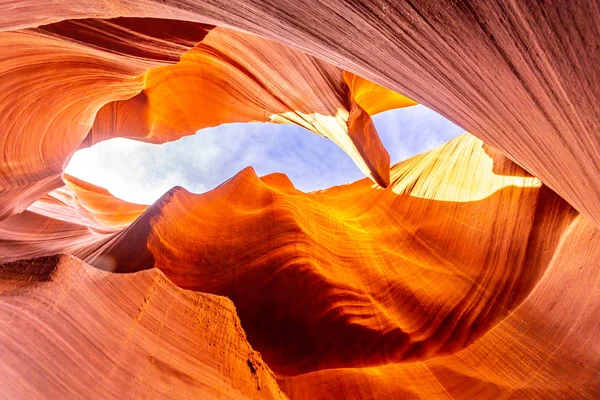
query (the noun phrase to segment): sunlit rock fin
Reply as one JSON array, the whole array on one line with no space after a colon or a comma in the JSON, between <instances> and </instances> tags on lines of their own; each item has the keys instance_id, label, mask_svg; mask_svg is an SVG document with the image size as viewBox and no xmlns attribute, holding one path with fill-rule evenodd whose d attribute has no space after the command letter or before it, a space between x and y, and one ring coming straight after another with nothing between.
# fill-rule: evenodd
<instances>
[{"instance_id":1,"label":"sunlit rock fin","mask_svg":"<svg viewBox=\"0 0 600 400\"><path fill-rule=\"evenodd\" d=\"M382 143L371 117L355 100L351 98L351 106L347 124L348 128L348 135L357 151L360 156L359 160L349 154L358 166L377 183L384 188L389 185L390 169L390 158L389 154Z\"/></svg>"}]
</instances>

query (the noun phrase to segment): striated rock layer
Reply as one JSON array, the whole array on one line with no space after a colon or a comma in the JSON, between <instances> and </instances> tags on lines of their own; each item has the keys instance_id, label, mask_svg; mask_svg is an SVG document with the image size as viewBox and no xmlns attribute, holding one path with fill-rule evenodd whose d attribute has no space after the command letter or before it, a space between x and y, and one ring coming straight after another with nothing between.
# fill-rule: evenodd
<instances>
[{"instance_id":1,"label":"striated rock layer","mask_svg":"<svg viewBox=\"0 0 600 400\"><path fill-rule=\"evenodd\" d=\"M556 194L498 152L467 133L437 149L394 166L391 171L392 183L385 191L366 180L320 192L306 194L295 190L285 176L277 174L259 178L249 168L211 192L197 196L177 187L165 195L128 228L91 253L80 255L96 265L126 272L157 266L180 287L228 296L234 301L248 337L280 379L283 389L293 398L398 398L417 396L444 398L448 395L461 398L540 397L597 398L600 386L597 318L600 305L596 294L598 279L597 229ZM579 314L564 316L569 305L557 306L568 299L586 304ZM472 179L463 179L468 170Z\"/></svg>"},{"instance_id":2,"label":"striated rock layer","mask_svg":"<svg viewBox=\"0 0 600 400\"><path fill-rule=\"evenodd\" d=\"M0 4L8 11L0 17L0 31L7 31L0 44L20 43L15 48L21 51L34 44L40 50L50 50L45 38L28 32L13 33L7 32L75 18L147 17L184 20L236 28L307 52L425 104L501 150L540 179L596 224L600 223L600 179L596 169L600 162L600 142L597 134L600 118L597 100L600 95L600 53L598 49L600 3L596 0L586 0L574 2L525 0L517 2L499 0L483 1L422 0L397 3L375 0L348 1L280 0L275 3L265 0L216 0L209 2L193 0L109 0L102 2L83 0L75 4L59 0L44 2L33 0L2 0ZM113 91L113 100L130 97L142 89L139 82L127 81L119 90L106 86L88 91L106 103L106 91ZM64 70L68 77L41 80L45 82L68 82L77 76L91 77L85 70ZM92 73L98 83L116 83L113 77L105 76L100 66L100 71ZM10 197L26 203L24 189L13 188ZM37 193L26 196L29 202L43 191L41 182L27 189ZM129 75L136 63L130 62L131 66L119 72L119 79ZM46 51L35 54L47 61L54 58ZM21 126L29 117L28 112L19 116ZM4 60L15 57L2 48ZM162 29L157 23L151 33L159 34ZM33 119L41 124L51 119ZM2 76L2 83L13 81ZM3 87L0 93L8 93Z\"/></svg>"},{"instance_id":3,"label":"striated rock layer","mask_svg":"<svg viewBox=\"0 0 600 400\"><path fill-rule=\"evenodd\" d=\"M504 398L600 398L600 177L600 106L599 2L416 1L397 3L376 1L154 0L60 1L0 0L0 263L0 297L3 328L0 334L1 392L11 397L164 397L285 398L301 399ZM198 196L176 187L151 206L124 203L105 190L61 173L75 150L117 136L161 144L224 122L294 123L337 143L370 179L311 193L301 193L280 173L259 178L250 167L212 191ZM471 131L438 148L392 166L370 117L378 112L414 105L418 100Z\"/></svg>"},{"instance_id":4,"label":"striated rock layer","mask_svg":"<svg viewBox=\"0 0 600 400\"><path fill-rule=\"evenodd\" d=\"M177 187L167 193L122 231L87 234L94 239L73 247L72 253L102 269L127 273L157 267L179 287L226 296L233 301L249 340L274 372L283 391L293 398L519 398L594 398L600 395L600 367L598 276L598 229L556 194L496 150L467 133L440 147L395 165L390 171L391 185L383 190L368 179L310 194L297 191L285 175L274 174L258 178L250 167L209 193L197 195ZM45 218L57 221L58 210L71 209L65 202L51 214L45 202L36 202L27 213L46 211ZM100 202L93 208L88 201L83 227L98 219L90 210L104 216ZM49 254L56 249L43 243L29 243L35 255ZM109 197L102 189L89 185L80 200L101 198L88 194L96 192ZM29 230L43 232L51 227L45 219L41 225L27 224ZM6 254L20 254L14 241L4 243ZM83 187L70 184L76 194ZM5 220L1 227L22 215Z\"/></svg>"},{"instance_id":5,"label":"striated rock layer","mask_svg":"<svg viewBox=\"0 0 600 400\"><path fill-rule=\"evenodd\" d=\"M60 175L70 157L78 148L114 137L125 137L157 143L162 143L193 134L199 129L229 122L264 122L295 123L334 141L352 158L361 170L382 186L389 185L389 155L381 143L370 115L390 109L415 105L414 101L318 59L268 40L222 28L189 22L134 18L118 18L108 20L88 19L60 22L36 28L0 33L0 124L2 128L0 147L4 160L0 176L0 219L21 212L42 195L60 186Z\"/></svg>"},{"instance_id":6,"label":"striated rock layer","mask_svg":"<svg viewBox=\"0 0 600 400\"><path fill-rule=\"evenodd\" d=\"M2 309L0 343L2 374L0 380L3 396L13 398L176 398L183 397L237 399L286 399L280 391L269 369L247 342L232 302L225 298L182 290L176 287L158 269L127 275L117 275L98 270L71 256L62 255L13 263L0 266L0 305Z\"/></svg>"}]
</instances>

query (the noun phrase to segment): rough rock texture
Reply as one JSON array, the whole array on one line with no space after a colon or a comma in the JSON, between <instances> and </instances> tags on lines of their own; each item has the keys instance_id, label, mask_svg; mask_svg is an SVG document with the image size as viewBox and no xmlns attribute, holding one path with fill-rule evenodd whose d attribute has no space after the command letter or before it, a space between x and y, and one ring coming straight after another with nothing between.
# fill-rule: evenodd
<instances>
[{"instance_id":1,"label":"rough rock texture","mask_svg":"<svg viewBox=\"0 0 600 400\"><path fill-rule=\"evenodd\" d=\"M236 399L281 399L286 397L280 391L270 370L248 343L232 303L226 298L183 290L175 286L156 268L135 274L119 275L98 270L71 256L60 255L17 262L0 266L0 355L2 396L8 398L177 398L186 397Z\"/></svg>"},{"instance_id":2,"label":"rough rock texture","mask_svg":"<svg viewBox=\"0 0 600 400\"><path fill-rule=\"evenodd\" d=\"M512 1L246 0L76 1L0 0L0 263L67 252L107 272L98 271L69 256L13 263L0 269L3 330L0 334L1 389L11 397L180 397L282 397L268 369L245 341L230 301L178 287L230 297L251 342L273 370L280 388L293 399L504 398L600 398L600 174L600 67L599 1ZM314 193L299 193L284 175L257 176L250 167L210 192L198 196L176 187L150 207L122 202L103 189L61 174L75 150L115 136L160 143L194 133L197 129L237 121L295 123L336 142L371 179ZM391 167L370 116L388 109L413 105L419 100L473 133Z\"/></svg>"}]
</instances>

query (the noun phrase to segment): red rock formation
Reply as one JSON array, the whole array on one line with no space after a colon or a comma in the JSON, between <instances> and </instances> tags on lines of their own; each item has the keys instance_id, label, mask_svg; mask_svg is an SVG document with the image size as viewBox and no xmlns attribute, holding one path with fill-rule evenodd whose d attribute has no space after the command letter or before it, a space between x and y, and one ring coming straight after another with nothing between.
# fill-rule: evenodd
<instances>
[{"instance_id":1,"label":"red rock formation","mask_svg":"<svg viewBox=\"0 0 600 400\"><path fill-rule=\"evenodd\" d=\"M415 105L414 101L305 54L267 40L222 28L215 28L192 50L183 55L180 62L172 66L153 69L146 74L146 83L143 91L131 99L108 104L99 111L87 141L93 143L115 136L124 136L157 143L173 140L193 133L202 128L215 126L228 122L247 122L251 121L293 123L331 139L350 155L360 168L382 186L389 184L389 157L381 142L369 116L389 109Z\"/></svg>"},{"instance_id":2,"label":"red rock formation","mask_svg":"<svg viewBox=\"0 0 600 400\"><path fill-rule=\"evenodd\" d=\"M92 246L97 247L99 241L108 239L135 220L148 206L128 203L114 197L104 189L64 174L64 186L51 192L39 199L25 211L0 222L0 264L17 260L50 255L62 252L76 253Z\"/></svg>"},{"instance_id":3,"label":"red rock formation","mask_svg":"<svg viewBox=\"0 0 600 400\"><path fill-rule=\"evenodd\" d=\"M445 387L456 395L462 394L453 381L468 375L479 381L477 388L491 397L543 392L552 397L574 390L589 397L598 393L584 374L593 374L600 355L589 355L591 363L579 369L580 383L540 380L516 383L514 377L499 385L495 374L470 366L470 358L456 368L458 354L472 354L475 348L488 349L512 340L519 352L546 340L558 327L552 323L522 337L511 337L503 321L524 299L531 301L533 288L558 296L556 281L539 287L548 269L560 269L559 274L572 274L572 267L562 259L567 244L598 234L588 223L585 234L572 228L580 223L576 213L567 203L497 151L466 134L440 148L392 167L393 184L383 191L366 180L320 192L306 194L295 190L284 175L271 175L259 179L249 168L211 192L196 196L180 188L167 193L136 222L86 259L101 267L107 262L118 271L126 272L157 266L180 287L223 295L233 299L250 340L284 383L284 390L294 398L328 398L354 392L359 399L373 397L374 386L394 399L410 393L435 395L426 388L433 378L421 362L443 369L436 391ZM535 366L528 357L519 365L506 364L518 376L540 369L550 376L554 363L570 353L557 352ZM364 387L353 392L356 378L378 371L389 376L380 381L364 380ZM576 290L597 307L590 287L583 286ZM593 253L581 264L588 265L598 256ZM438 356L449 358L448 364L437 364ZM348 378L339 368L354 368ZM404 369L417 372L401 379ZM468 170L472 180L463 179Z\"/></svg>"},{"instance_id":4,"label":"red rock formation","mask_svg":"<svg viewBox=\"0 0 600 400\"><path fill-rule=\"evenodd\" d=\"M285 399L269 369L247 342L231 301L225 298L182 290L173 285L160 271L150 270L135 274L117 275L95 269L73 257L64 255L0 265L0 304L2 308L0 342L2 373L0 380L3 396L10 398L85 398L182 397L242 399L251 398Z\"/></svg>"},{"instance_id":5,"label":"red rock formation","mask_svg":"<svg viewBox=\"0 0 600 400\"><path fill-rule=\"evenodd\" d=\"M299 193L284 175L273 174L259 179L249 168L211 192L197 196L179 188L171 190L124 230L73 251L99 267L124 273L157 267L180 287L227 296L233 300L250 341L275 372L284 391L293 398L332 398L350 392L355 398L452 397L464 398L541 397L594 398L598 393L600 355L594 337L600 333L596 320L598 314L596 253L598 230L549 189L492 148L466 134L437 149L394 166L391 171L392 185L384 190L365 180L315 193ZM568 318L563 314L570 305L556 306L566 300L587 305ZM463 179L470 170L471 180Z\"/></svg>"},{"instance_id":6,"label":"red rock formation","mask_svg":"<svg viewBox=\"0 0 600 400\"><path fill-rule=\"evenodd\" d=\"M165 21L134 18L119 18L108 20L87 19L61 22L33 29L0 33L0 79L1 83L0 124L4 127L1 145L5 166L0 173L0 220L22 211L45 193L60 186L59 175L76 149L113 137L127 137L158 143L177 139L203 128L230 122L250 121L295 123L331 139L347 152L362 170L382 186L389 184L389 156L380 141L367 109L374 113L393 108L414 105L414 101L305 54L264 39L226 29L180 21Z\"/></svg>"},{"instance_id":7,"label":"red rock formation","mask_svg":"<svg viewBox=\"0 0 600 400\"><path fill-rule=\"evenodd\" d=\"M143 74L147 69L176 61L181 54L192 47L206 35L207 27L191 23L161 24L165 28L151 36L145 23L136 24L134 19L108 21L88 20L74 22L68 21L40 28L0 33L0 125L2 129L1 147L3 162L0 172L0 220L21 211L47 192L60 186L60 175L72 153L76 150L89 131L97 111L108 102L133 96L143 89Z\"/></svg>"},{"instance_id":8,"label":"red rock formation","mask_svg":"<svg viewBox=\"0 0 600 400\"><path fill-rule=\"evenodd\" d=\"M282 397L275 381L244 339L230 304L213 296L183 291L162 278L158 268L179 287L227 296L234 302L249 340L275 372L281 388L293 399L342 398L600 398L599 256L600 164L600 93L598 2L392 2L221 0L76 2L0 1L0 113L0 262L68 252L102 269L135 274L120 275L93 270L71 257L19 262L0 268L0 295L5 311L0 341L3 391L14 397L83 397L92 389L97 396L183 396ZM368 180L309 194L298 192L284 175L257 176L248 168L212 192L196 196L176 187L150 207L123 203L102 189L60 174L75 150L118 135L159 143L193 133L200 128L235 121L291 122L334 140L380 187ZM388 168L389 160L369 117L375 113L415 103L390 88L430 106L486 142L467 134L433 151ZM209 317L217 323L205 327L194 322ZM204 349L213 340L219 348Z\"/></svg>"},{"instance_id":9,"label":"red rock formation","mask_svg":"<svg viewBox=\"0 0 600 400\"><path fill-rule=\"evenodd\" d=\"M600 184L596 168L600 163L600 146L596 132L600 115L596 105L600 89L598 85L600 54L596 49L600 28L596 22L600 7L596 1L570 2L549 1L542 3L532 0L509 3L498 0L483 3L423 0L398 4L365 0L359 3L281 0L275 5L263 0L218 0L208 3L194 0L138 1L108 1L101 4L90 0L79 1L76 6L64 1L43 2L16 0L3 0L9 11L0 17L0 30L13 30L73 18L113 18L117 16L168 18L231 26L306 51L408 96L434 109L474 134L502 150L549 186L596 223L600 221Z\"/></svg>"},{"instance_id":10,"label":"red rock formation","mask_svg":"<svg viewBox=\"0 0 600 400\"><path fill-rule=\"evenodd\" d=\"M326 370L278 380L282 388L292 399L329 399L348 392L350 398L372 398L493 399L506 398L529 399L594 399L600 397L600 346L600 331L598 321L600 310L600 290L597 267L600 247L598 229L580 215L569 225L541 279L522 304L472 345L453 354L419 363L389 364L371 368Z\"/></svg>"}]
</instances>

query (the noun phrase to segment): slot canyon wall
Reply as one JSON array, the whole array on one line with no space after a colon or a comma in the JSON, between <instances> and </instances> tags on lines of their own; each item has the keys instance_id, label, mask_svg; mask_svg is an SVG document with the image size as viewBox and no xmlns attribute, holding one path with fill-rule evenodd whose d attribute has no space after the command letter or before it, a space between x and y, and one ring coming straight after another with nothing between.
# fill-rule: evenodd
<instances>
[{"instance_id":1,"label":"slot canyon wall","mask_svg":"<svg viewBox=\"0 0 600 400\"><path fill-rule=\"evenodd\" d=\"M0 302L2 309L0 393L9 398L118 398L463 399L600 399L600 58L600 3L593 1L341 1L193 0L80 2L0 0ZM62 173L71 156L79 149L117 136L161 144L228 122L294 123L337 144L365 174L365 180L304 194L283 173L259 177L250 166L210 192L196 195L176 186L150 206L123 202L104 189ZM370 117L376 113L423 103L469 131L433 150L393 165Z\"/></svg>"}]
</instances>

